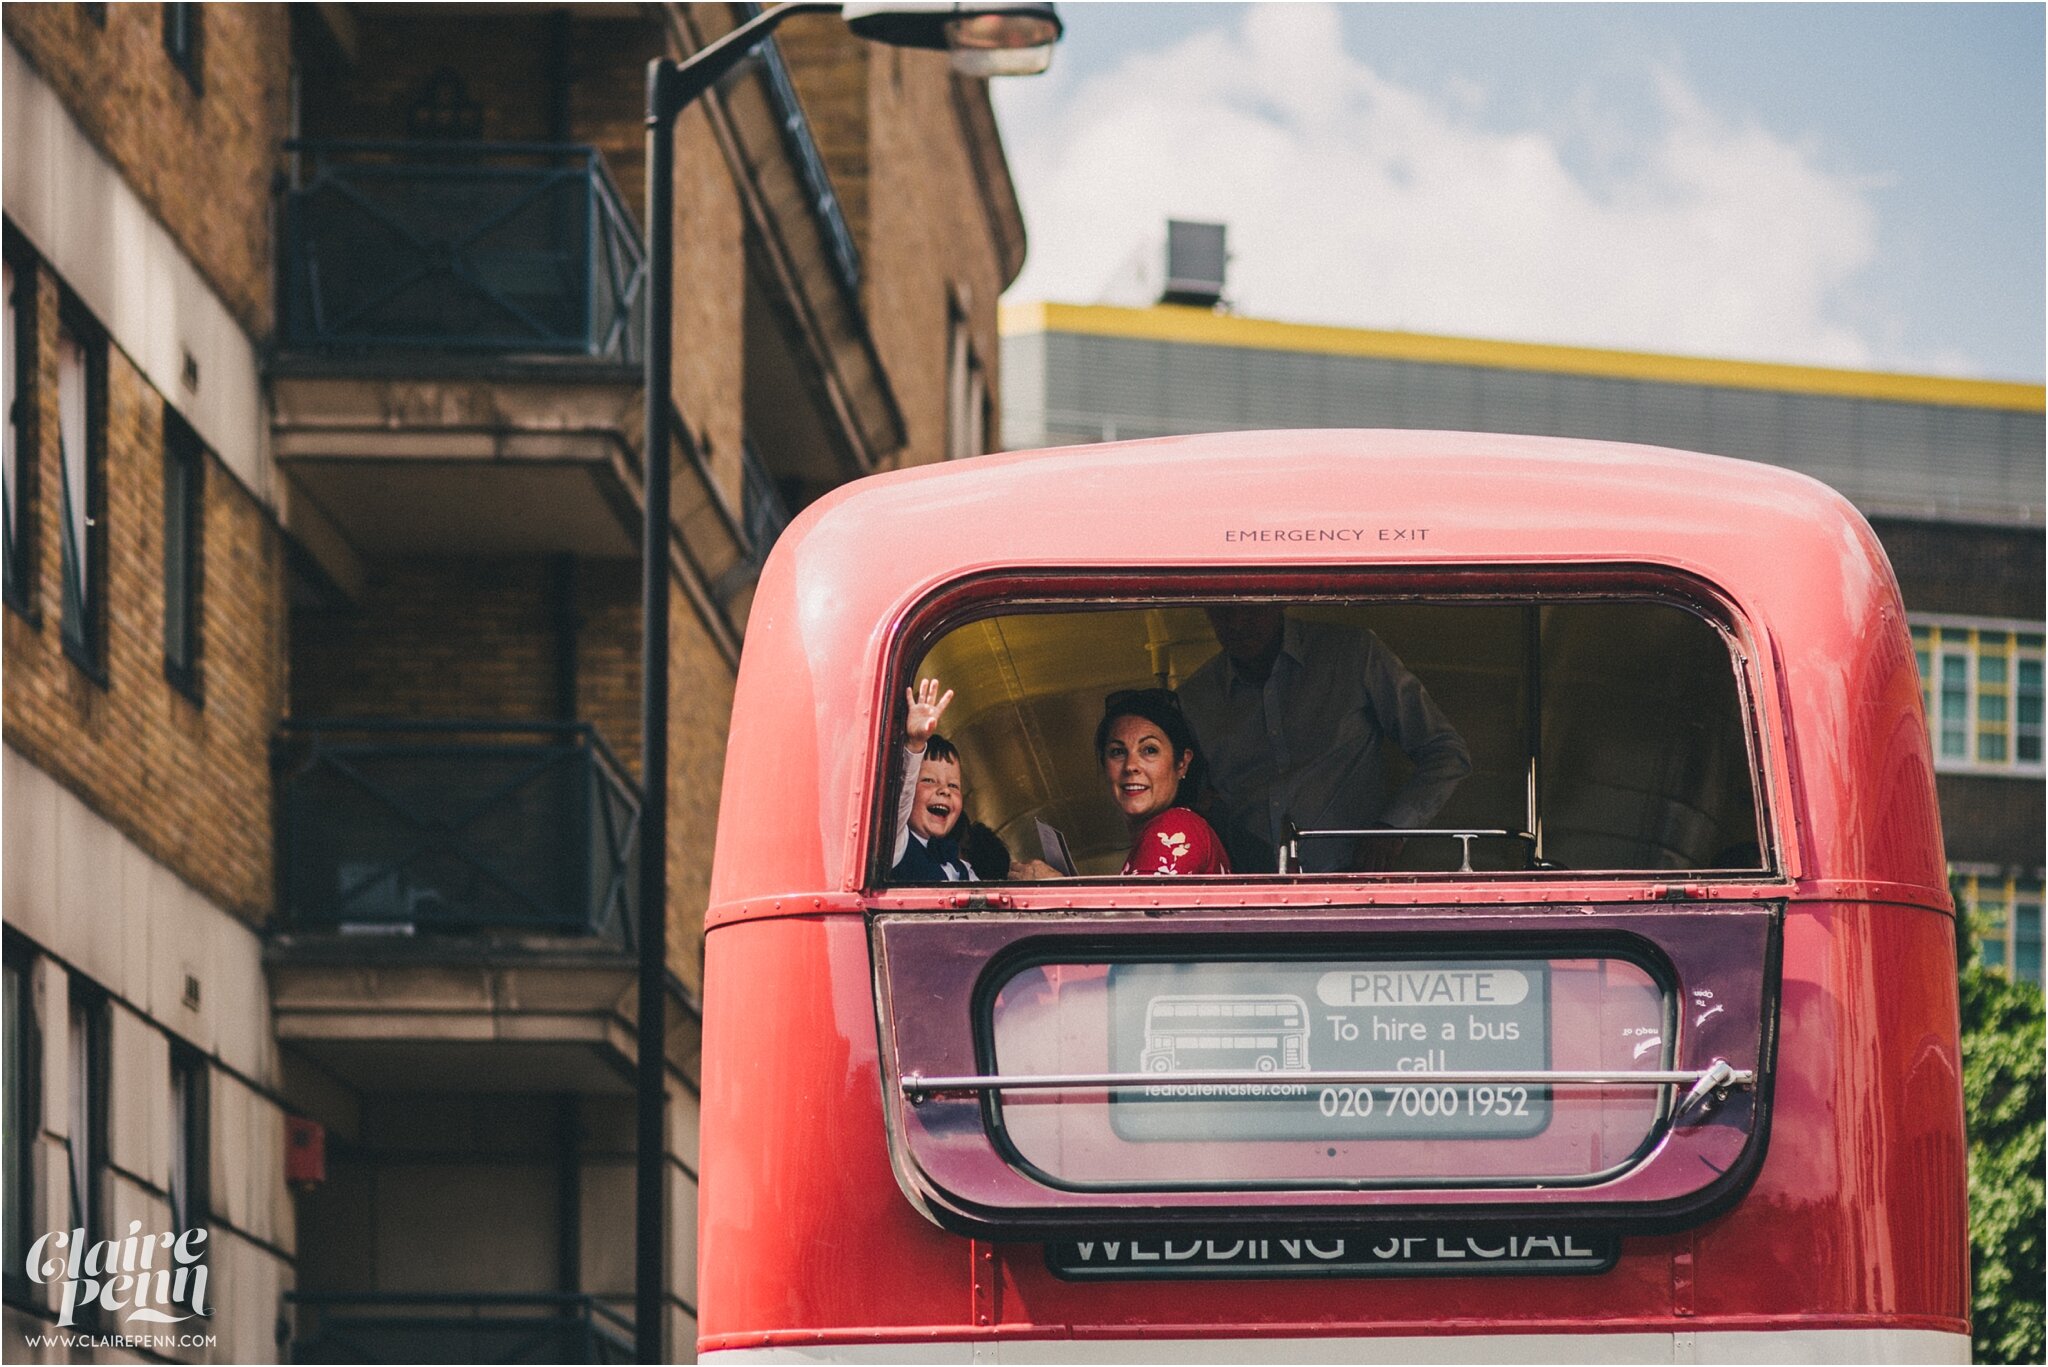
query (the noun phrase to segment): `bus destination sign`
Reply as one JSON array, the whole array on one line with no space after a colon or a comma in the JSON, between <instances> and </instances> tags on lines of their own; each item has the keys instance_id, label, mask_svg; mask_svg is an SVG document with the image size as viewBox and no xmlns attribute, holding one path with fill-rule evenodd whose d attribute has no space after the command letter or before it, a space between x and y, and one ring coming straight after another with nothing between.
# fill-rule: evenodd
<instances>
[{"instance_id":1,"label":"bus destination sign","mask_svg":"<svg viewBox=\"0 0 2048 1367\"><path fill-rule=\"evenodd\" d=\"M1431 1082L1431 1074L1472 1071L1542 1071L1549 1065L1549 965L1543 959L1126 963L1110 967L1110 1056L1115 1070L1156 1075L1159 1081L1117 1091L1110 1112L1119 1135L1133 1140L1520 1138L1540 1133L1551 1121L1550 1089L1519 1083ZM1343 1083L1289 1077L1334 1072L1413 1073L1413 1082ZM1245 1080L1176 1082L1175 1073L1246 1073Z\"/></svg>"},{"instance_id":2,"label":"bus destination sign","mask_svg":"<svg viewBox=\"0 0 2048 1367\"><path fill-rule=\"evenodd\" d=\"M1108 1235L1049 1243L1046 1254L1049 1270L1065 1279L1236 1278L1327 1276L1395 1276L1560 1273L1600 1273L1612 1267L1619 1256L1619 1239L1614 1233L1535 1225L1480 1228L1472 1226L1412 1225L1364 1232L1282 1235L1194 1230L1168 1235Z\"/></svg>"}]
</instances>

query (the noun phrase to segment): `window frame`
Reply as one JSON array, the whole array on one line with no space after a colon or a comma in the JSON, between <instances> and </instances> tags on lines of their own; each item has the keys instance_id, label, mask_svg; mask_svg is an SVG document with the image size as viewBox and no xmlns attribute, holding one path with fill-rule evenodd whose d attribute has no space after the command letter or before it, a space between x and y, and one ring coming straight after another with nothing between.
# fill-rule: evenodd
<instances>
[{"instance_id":1,"label":"window frame","mask_svg":"<svg viewBox=\"0 0 2048 1367\"><path fill-rule=\"evenodd\" d=\"M111 999L105 989L76 974L70 980L67 1022L71 1096L66 1136L70 1226L83 1231L88 1246L107 1237L110 1163L109 1120L111 1089ZM97 1319L96 1308L86 1313Z\"/></svg>"},{"instance_id":2,"label":"window frame","mask_svg":"<svg viewBox=\"0 0 2048 1367\"><path fill-rule=\"evenodd\" d=\"M163 637L165 677L194 703L201 703L202 619L204 600L204 496L207 460L204 445L188 423L166 402L163 419L164 475L164 610Z\"/></svg>"},{"instance_id":3,"label":"window frame","mask_svg":"<svg viewBox=\"0 0 2048 1367\"><path fill-rule=\"evenodd\" d=\"M969 459L988 450L990 395L987 372L975 345L968 311L958 299L949 297L947 307L948 321L946 375L947 422L945 460Z\"/></svg>"},{"instance_id":4,"label":"window frame","mask_svg":"<svg viewBox=\"0 0 2048 1367\"><path fill-rule=\"evenodd\" d=\"M2047 625L2020 619L1913 613L1908 615L1909 635L1936 773L2036 779L2048 775L2048 743L2041 758L2022 760L2017 756L2022 735L2020 676L2025 665L2034 665L2038 677L2048 672ZM1984 742L1995 738L2003 741L2005 759L1983 759ZM1961 756L1943 754L1944 733L1953 730L1960 737ZM1953 690L1961 716L1951 722L1942 708ZM2003 679L1986 679L1986 664L1995 659L2002 667ZM2003 646L1986 648L1985 635L2003 635ZM2038 720L2025 726L2041 742L2043 724ZM2003 716L1986 717L1983 712L1995 702ZM2034 644L2022 643L2022 637L2034 637ZM1958 687L1949 687L1951 672Z\"/></svg>"},{"instance_id":5,"label":"window frame","mask_svg":"<svg viewBox=\"0 0 2048 1367\"><path fill-rule=\"evenodd\" d=\"M103 328L81 303L67 293L60 302L58 355L60 544L66 556L61 634L67 656L103 688L108 682L106 656L107 621L106 502L108 427L108 339ZM78 478L85 499L83 545L76 544L78 516L72 506L73 484L65 410L64 349L67 342L81 353L83 467ZM74 555L81 559L75 578L67 559Z\"/></svg>"},{"instance_id":6,"label":"window frame","mask_svg":"<svg viewBox=\"0 0 2048 1367\"><path fill-rule=\"evenodd\" d=\"M1660 1231L1706 1218L1747 1185L1765 1156L1774 1104L1785 910L1782 890L1762 889L1752 898L1671 899L1570 909L1520 896L1456 910L1404 900L1378 905L1298 900L1284 918L1253 900L1168 918L1108 897L1080 895L1050 914L1021 907L938 917L879 907L869 921L887 1139L899 1185L917 1210L953 1233L1013 1241L1087 1237L1102 1231L1183 1232L1191 1220L1247 1230L1368 1227L1407 1218L1453 1191L1460 1215L1588 1221ZM1298 947L1309 956L1400 951L1435 943L1503 959L1555 950L1557 957L1598 957L1626 945L1669 968L1678 1001L1700 983L1714 982L1718 1010L1691 1017L1671 1043L1674 1068L1690 1072L1722 1063L1753 1073L1755 1082L1728 1090L1714 1124L1677 1125L1663 1112L1656 1139L1604 1180L1503 1186L1486 1173L1444 1183L1364 1184L1354 1172L1307 1183L1244 1185L1227 1174L1184 1184L1164 1178L1141 1187L1053 1186L1015 1160L992 1125L992 1088L919 1085L990 1065L976 997L1023 955L1087 961L1130 947L1140 959L1176 960L1212 948L1234 958L1282 958L1272 951Z\"/></svg>"},{"instance_id":7,"label":"window frame","mask_svg":"<svg viewBox=\"0 0 2048 1367\"><path fill-rule=\"evenodd\" d=\"M1282 566L1174 570L1090 569L989 571L942 586L905 614L887 649L882 670L884 727L873 763L868 833L862 859L864 896L985 889L987 885L896 883L889 876L895 802L895 760L904 742L896 701L915 683L909 670L946 636L975 622L1022 613L1179 607L1230 599L1276 601L1289 605L1399 603L1549 606L1572 603L1648 602L1689 612L1720 637L1728 654L1745 742L1760 863L1756 869L1539 869L1461 872L1235 873L1174 879L1191 887L1322 885L1336 882L1443 885L1512 883L1627 884L1686 882L1773 883L1795 876L1774 798L1767 691L1752 674L1757 657L1744 617L1709 581L1667 566L1634 563L1317 568ZM999 884L1015 894L1050 888L1156 887L1154 876L1117 874L1063 878L1056 884Z\"/></svg>"},{"instance_id":8,"label":"window frame","mask_svg":"<svg viewBox=\"0 0 2048 1367\"><path fill-rule=\"evenodd\" d=\"M172 1148L167 1195L173 1231L181 1234L191 1229L205 1228L211 1217L211 1093L209 1060L197 1047L175 1037L171 1038L168 1077L170 1091Z\"/></svg>"},{"instance_id":9,"label":"window frame","mask_svg":"<svg viewBox=\"0 0 2048 1367\"><path fill-rule=\"evenodd\" d=\"M9 986L5 1024L10 1048L18 1053L4 1073L4 1111L0 1113L11 1171L7 1174L4 1236L0 1236L0 1260L4 1260L5 1278L0 1280L0 1292L8 1302L33 1306L35 1291L25 1272L25 1256L36 1235L36 1162L42 1128L42 1034L36 1000L36 955L10 934L0 949Z\"/></svg>"},{"instance_id":10,"label":"window frame","mask_svg":"<svg viewBox=\"0 0 2048 1367\"><path fill-rule=\"evenodd\" d=\"M164 49L173 67L182 75L194 96L203 95L203 19L205 6L197 3L174 3L162 4L162 40Z\"/></svg>"},{"instance_id":11,"label":"window frame","mask_svg":"<svg viewBox=\"0 0 2048 1367\"><path fill-rule=\"evenodd\" d=\"M10 389L6 402L6 470L12 502L7 510L4 585L0 585L0 601L33 624L40 626L35 600L38 536L40 341L38 326L40 270L36 255L9 223L0 242L0 252L13 279L6 298L6 382Z\"/></svg>"},{"instance_id":12,"label":"window frame","mask_svg":"<svg viewBox=\"0 0 2048 1367\"><path fill-rule=\"evenodd\" d=\"M2042 873L2037 869L2031 878L1991 872L1957 873L1963 913L1985 920L1975 938L1977 960L1982 967L2016 980L2040 983L2043 979L2042 949L2043 911L2048 902ZM2031 974L2023 970L2020 960L2022 946L2031 946L2034 960ZM2032 936L2022 934L2022 921L2031 922Z\"/></svg>"}]
</instances>

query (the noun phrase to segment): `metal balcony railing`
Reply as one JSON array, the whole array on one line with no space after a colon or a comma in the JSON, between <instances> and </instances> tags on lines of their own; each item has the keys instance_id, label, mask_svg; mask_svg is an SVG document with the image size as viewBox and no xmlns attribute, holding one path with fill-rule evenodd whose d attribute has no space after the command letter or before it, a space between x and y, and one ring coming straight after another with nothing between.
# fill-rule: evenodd
<instances>
[{"instance_id":1,"label":"metal balcony railing","mask_svg":"<svg viewBox=\"0 0 2048 1367\"><path fill-rule=\"evenodd\" d=\"M646 274L638 230L597 150L588 146L467 142L351 142L294 140L284 144L300 167L283 205L281 255L284 275L282 331L285 346L294 350L367 351L393 349L582 355L630 364L638 360Z\"/></svg>"},{"instance_id":2,"label":"metal balcony railing","mask_svg":"<svg viewBox=\"0 0 2048 1367\"><path fill-rule=\"evenodd\" d=\"M287 927L371 934L497 931L603 938L630 946L636 925L639 794L589 725L436 722L287 722L278 741L281 920Z\"/></svg>"},{"instance_id":3,"label":"metal balcony railing","mask_svg":"<svg viewBox=\"0 0 2048 1367\"><path fill-rule=\"evenodd\" d=\"M535 1363L626 1363L634 1359L632 1322L592 1296L573 1294L336 1294L296 1292L286 1298L300 1309L302 1333L292 1341L290 1356L294 1363L432 1363L512 1364Z\"/></svg>"}]
</instances>

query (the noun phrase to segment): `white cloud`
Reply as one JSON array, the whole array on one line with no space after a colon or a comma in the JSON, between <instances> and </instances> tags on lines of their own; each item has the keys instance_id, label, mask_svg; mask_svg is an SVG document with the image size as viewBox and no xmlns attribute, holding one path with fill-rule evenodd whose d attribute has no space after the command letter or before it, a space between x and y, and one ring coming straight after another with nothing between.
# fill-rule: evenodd
<instances>
[{"instance_id":1,"label":"white cloud","mask_svg":"<svg viewBox=\"0 0 2048 1367\"><path fill-rule=\"evenodd\" d=\"M1150 271L1167 216L1221 220L1231 228L1230 300L1251 316L1549 342L1850 366L1873 365L1877 352L1842 303L1876 253L1875 183L1826 169L1818 150L1714 109L1672 71L1652 70L1649 95L1585 93L1550 126L1503 127L1481 123L1487 93L1462 80L1439 92L1397 85L1343 50L1338 14L1328 5L1251 6L1235 29L1201 32L1088 79L1030 82L1002 95L1007 142L1030 224L1030 258L1010 298L1147 303L1130 267L1136 247Z\"/></svg>"}]
</instances>

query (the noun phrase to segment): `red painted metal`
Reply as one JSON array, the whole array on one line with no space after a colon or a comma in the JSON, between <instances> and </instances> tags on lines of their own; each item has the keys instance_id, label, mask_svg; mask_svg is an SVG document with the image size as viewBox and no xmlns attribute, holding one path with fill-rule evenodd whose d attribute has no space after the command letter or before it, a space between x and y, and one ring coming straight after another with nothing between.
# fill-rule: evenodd
<instances>
[{"instance_id":1,"label":"red painted metal","mask_svg":"<svg viewBox=\"0 0 2048 1367\"><path fill-rule=\"evenodd\" d=\"M1862 1327L1967 1331L1964 1180L1953 939L1928 747L1909 640L1890 568L1863 519L1823 485L1770 467L1641 447L1451 433L1288 433L1165 440L1001 457L859 481L809 509L780 541L755 599L734 711L707 933L699 1348L946 1340ZM1070 1283L1049 1273L1037 1242L980 1242L943 1230L913 1209L893 1172L869 919L874 912L961 912L964 892L865 888L892 673L945 613L999 595L1074 589L1077 574L1115 585L1216 586L1248 571L1331 575L1356 590L1358 572L1663 576L1695 586L1741 644L1782 877L1742 880L1685 874L1675 894L1701 910L1723 902L1784 905L1769 1129L1753 1184L1727 1209L1677 1232L1628 1234L1618 1266L1597 1276ZM1436 877L1413 882L1256 888L1220 881L990 888L1005 917L1048 911L1175 908L1222 920L1238 908L1337 907L1362 917L1449 906L1451 919L1580 906L1616 926L1670 894L1670 881ZM1379 541L1380 528L1428 528L1425 540ZM1343 540L1272 540L1296 532L1357 532Z\"/></svg>"}]
</instances>

